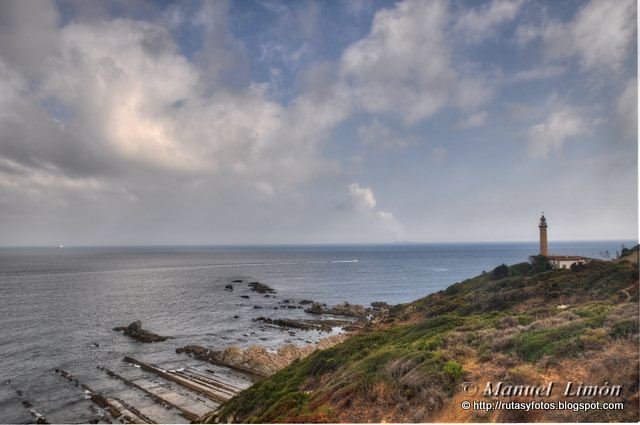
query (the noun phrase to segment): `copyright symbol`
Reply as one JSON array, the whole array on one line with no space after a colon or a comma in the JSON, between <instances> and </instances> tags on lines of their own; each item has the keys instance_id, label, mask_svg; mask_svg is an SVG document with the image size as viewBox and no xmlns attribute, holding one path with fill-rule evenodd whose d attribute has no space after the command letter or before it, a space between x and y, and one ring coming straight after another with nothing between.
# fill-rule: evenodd
<instances>
[{"instance_id":1,"label":"copyright symbol","mask_svg":"<svg viewBox=\"0 0 640 425\"><path fill-rule=\"evenodd\" d=\"M477 385L471 382L464 382L462 385L462 389L464 393L468 395L473 396L477 394L478 389Z\"/></svg>"},{"instance_id":2,"label":"copyright symbol","mask_svg":"<svg viewBox=\"0 0 640 425\"><path fill-rule=\"evenodd\" d=\"M470 409L471 405L470 402L465 400L466 401L462 401L461 405L462 409L466 410Z\"/></svg>"}]
</instances>

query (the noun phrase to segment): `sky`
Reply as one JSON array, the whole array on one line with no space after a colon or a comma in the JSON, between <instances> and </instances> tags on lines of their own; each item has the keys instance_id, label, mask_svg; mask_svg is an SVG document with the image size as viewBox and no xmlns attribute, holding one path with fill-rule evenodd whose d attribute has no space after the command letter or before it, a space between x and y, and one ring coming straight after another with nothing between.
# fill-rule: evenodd
<instances>
[{"instance_id":1,"label":"sky","mask_svg":"<svg viewBox=\"0 0 640 425\"><path fill-rule=\"evenodd\" d=\"M73 245L273 244L514 241L537 240L540 212L547 216L549 240L638 239L637 14L634 0L543 1L527 0L281 1L261 0L171 2L66 0L7 0L0 2L0 246Z\"/></svg>"}]
</instances>

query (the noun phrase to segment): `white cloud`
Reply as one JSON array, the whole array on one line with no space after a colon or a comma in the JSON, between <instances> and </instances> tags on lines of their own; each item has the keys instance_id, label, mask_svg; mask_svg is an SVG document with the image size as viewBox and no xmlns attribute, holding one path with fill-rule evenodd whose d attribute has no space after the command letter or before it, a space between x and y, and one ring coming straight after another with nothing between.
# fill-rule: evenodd
<instances>
[{"instance_id":1,"label":"white cloud","mask_svg":"<svg viewBox=\"0 0 640 425\"><path fill-rule=\"evenodd\" d=\"M413 124L432 115L443 107L452 104L462 108L476 107L489 99L491 91L487 84L456 70L451 61L451 50L446 33L449 22L447 3L443 1L424 1L408 0L397 4L394 8L381 10L375 16L370 33L364 38L350 45L342 56L340 65L341 75L358 107L370 113L391 113L401 117L408 124Z\"/></svg>"},{"instance_id":2,"label":"white cloud","mask_svg":"<svg viewBox=\"0 0 640 425\"><path fill-rule=\"evenodd\" d=\"M38 84L28 85L20 74L6 64L12 51L0 50L0 73L7 77L0 82L0 92L5 93L0 101L0 126L2 145L0 154L40 169L44 164L62 174L74 174L79 166L94 174L104 167L135 173L172 172L186 175L218 177L233 176L257 183L257 187L275 187L303 181L326 166L316 149L331 127L345 117L335 103L319 102L304 93L286 107L269 99L268 88L265 84L249 84L243 87L232 87L211 76L219 70L203 60L189 61L179 50L167 29L158 23L120 19L90 22L73 22L59 29L51 29L56 45ZM44 100L68 112L63 124L55 123L41 106ZM205 45L208 57L220 57L210 51L213 47Z\"/></svg>"},{"instance_id":3,"label":"white cloud","mask_svg":"<svg viewBox=\"0 0 640 425\"><path fill-rule=\"evenodd\" d=\"M359 211L364 212L370 211L375 209L377 203L373 193L371 189L366 187L362 187L357 183L352 183L349 187L349 199L351 204L355 209Z\"/></svg>"},{"instance_id":4,"label":"white cloud","mask_svg":"<svg viewBox=\"0 0 640 425\"><path fill-rule=\"evenodd\" d=\"M617 100L616 108L618 119L621 124L623 130L623 134L631 138L637 143L638 127L638 87L636 78L632 78L627 82L623 91Z\"/></svg>"},{"instance_id":5,"label":"white cloud","mask_svg":"<svg viewBox=\"0 0 640 425\"><path fill-rule=\"evenodd\" d=\"M479 42L493 35L497 27L514 19L520 10L524 0L494 0L475 9L469 9L460 14L454 26L455 31L463 36L466 42Z\"/></svg>"},{"instance_id":6,"label":"white cloud","mask_svg":"<svg viewBox=\"0 0 640 425\"><path fill-rule=\"evenodd\" d=\"M591 0L579 10L571 21L564 23L551 20L538 29L529 25L522 27L519 31L519 39L525 43L541 37L544 44L546 53L550 59L577 58L580 65L583 69L600 71L617 71L621 69L624 63L633 53L633 45L636 33L636 2L632 0Z\"/></svg>"},{"instance_id":7,"label":"white cloud","mask_svg":"<svg viewBox=\"0 0 640 425\"><path fill-rule=\"evenodd\" d=\"M377 209L377 202L372 190L367 187L362 187L357 183L351 183L348 188L349 203L353 210L357 212L366 218L373 219L377 224L382 226L389 231L393 232L397 240L402 240L404 231L402 224L396 220L392 213L383 211Z\"/></svg>"},{"instance_id":8,"label":"white cloud","mask_svg":"<svg viewBox=\"0 0 640 425\"><path fill-rule=\"evenodd\" d=\"M577 136L585 134L589 131L590 125L580 115L579 110L574 107L561 104L557 104L549 113L544 121L533 126L527 131L528 153L531 157L538 158L545 158L550 154L561 150L564 144L569 140Z\"/></svg>"}]
</instances>

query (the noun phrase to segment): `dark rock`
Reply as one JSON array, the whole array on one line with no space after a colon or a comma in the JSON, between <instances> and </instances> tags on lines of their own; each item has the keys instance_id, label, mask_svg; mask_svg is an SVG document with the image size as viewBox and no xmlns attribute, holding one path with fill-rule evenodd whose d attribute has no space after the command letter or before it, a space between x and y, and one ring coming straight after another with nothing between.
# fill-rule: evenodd
<instances>
[{"instance_id":1,"label":"dark rock","mask_svg":"<svg viewBox=\"0 0 640 425\"><path fill-rule=\"evenodd\" d=\"M259 282L249 282L248 285L252 291L263 294L268 293L273 293L276 291L275 290L268 286Z\"/></svg>"},{"instance_id":2,"label":"dark rock","mask_svg":"<svg viewBox=\"0 0 640 425\"><path fill-rule=\"evenodd\" d=\"M195 345L188 345L186 346L177 348L175 352L179 354L181 353L192 354L195 356L204 355L208 350L205 348L201 346Z\"/></svg>"},{"instance_id":3,"label":"dark rock","mask_svg":"<svg viewBox=\"0 0 640 425\"><path fill-rule=\"evenodd\" d=\"M294 329L299 329L307 331L331 331L334 326L346 326L352 322L341 320L303 320L281 319L274 319L262 317L258 317L252 321L258 321L285 328ZM294 337L295 333L288 332Z\"/></svg>"},{"instance_id":4,"label":"dark rock","mask_svg":"<svg viewBox=\"0 0 640 425\"><path fill-rule=\"evenodd\" d=\"M260 309L264 308L262 306L254 305L253 308L256 309Z\"/></svg>"},{"instance_id":5,"label":"dark rock","mask_svg":"<svg viewBox=\"0 0 640 425\"><path fill-rule=\"evenodd\" d=\"M315 303L311 300L308 300L304 299L306 300L302 300L298 303L302 305L312 304Z\"/></svg>"},{"instance_id":6,"label":"dark rock","mask_svg":"<svg viewBox=\"0 0 640 425\"><path fill-rule=\"evenodd\" d=\"M229 284L225 285L225 290L228 290L233 291L233 289L234 289L232 284Z\"/></svg>"},{"instance_id":7,"label":"dark rock","mask_svg":"<svg viewBox=\"0 0 640 425\"><path fill-rule=\"evenodd\" d=\"M244 281L240 279L235 279L237 280L232 280L232 283L241 283Z\"/></svg>"},{"instance_id":8,"label":"dark rock","mask_svg":"<svg viewBox=\"0 0 640 425\"><path fill-rule=\"evenodd\" d=\"M234 318L237 319L240 317L238 315L234 315Z\"/></svg>"},{"instance_id":9,"label":"dark rock","mask_svg":"<svg viewBox=\"0 0 640 425\"><path fill-rule=\"evenodd\" d=\"M288 319L273 319L264 317L260 317L252 320L259 321L270 324L283 327L300 329L305 330L318 330L321 326Z\"/></svg>"},{"instance_id":10,"label":"dark rock","mask_svg":"<svg viewBox=\"0 0 640 425\"><path fill-rule=\"evenodd\" d=\"M313 303L313 305L305 310L305 312L313 314L326 314L347 316L356 317L362 318L367 316L368 312L362 305L352 304L345 302L330 308L326 308L326 304Z\"/></svg>"},{"instance_id":11,"label":"dark rock","mask_svg":"<svg viewBox=\"0 0 640 425\"><path fill-rule=\"evenodd\" d=\"M137 320L126 327L117 327L112 330L117 331L122 331L126 335L140 342L147 343L158 342L165 341L168 337L159 335L149 331L143 329L141 321Z\"/></svg>"},{"instance_id":12,"label":"dark rock","mask_svg":"<svg viewBox=\"0 0 640 425\"><path fill-rule=\"evenodd\" d=\"M392 306L385 302L372 302L371 305L373 308L382 309L380 308L385 308L387 309L391 307Z\"/></svg>"},{"instance_id":13,"label":"dark rock","mask_svg":"<svg viewBox=\"0 0 640 425\"><path fill-rule=\"evenodd\" d=\"M241 295L240 297L243 298L248 299L251 298L247 295Z\"/></svg>"},{"instance_id":14,"label":"dark rock","mask_svg":"<svg viewBox=\"0 0 640 425\"><path fill-rule=\"evenodd\" d=\"M317 303L314 303L308 308L304 310L305 312L313 314L322 314L324 311L322 305L316 302Z\"/></svg>"}]
</instances>

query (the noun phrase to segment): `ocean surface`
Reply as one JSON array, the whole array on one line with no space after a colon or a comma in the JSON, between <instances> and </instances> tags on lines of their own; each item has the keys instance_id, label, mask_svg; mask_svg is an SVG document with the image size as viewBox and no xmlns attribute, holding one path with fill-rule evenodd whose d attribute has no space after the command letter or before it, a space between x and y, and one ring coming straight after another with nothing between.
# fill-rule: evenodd
<instances>
[{"instance_id":1,"label":"ocean surface","mask_svg":"<svg viewBox=\"0 0 640 425\"><path fill-rule=\"evenodd\" d=\"M234 247L40 248L0 248L0 423L27 423L34 420L17 395L18 391L53 422L81 423L90 420L92 414L78 392L53 372L57 367L69 370L83 382L102 388L109 386L104 374L95 367L116 365L126 355L152 362L180 362L189 358L176 353L174 349L191 343L222 349L230 345L246 346L258 343L272 349L287 343L302 344L327 335L316 332L297 332L295 336L280 330L258 326L252 319L261 316L292 318L307 316L302 310L274 309L284 300L310 299L331 305L345 301L361 304L383 301L393 304L408 302L505 263L510 264L527 261L528 256L537 252L537 243L503 243L499 244L468 244ZM614 256L622 243L632 247L632 241L608 241L604 242L566 242L549 244L553 254L573 254L599 258L605 250ZM113 331L113 327L126 325L140 319L144 328L173 338L162 343L141 344ZM277 298L267 298L249 291L246 284L250 279L265 283L277 291ZM223 288L234 279L244 279L244 284L235 284L232 292Z\"/></svg>"}]
</instances>

